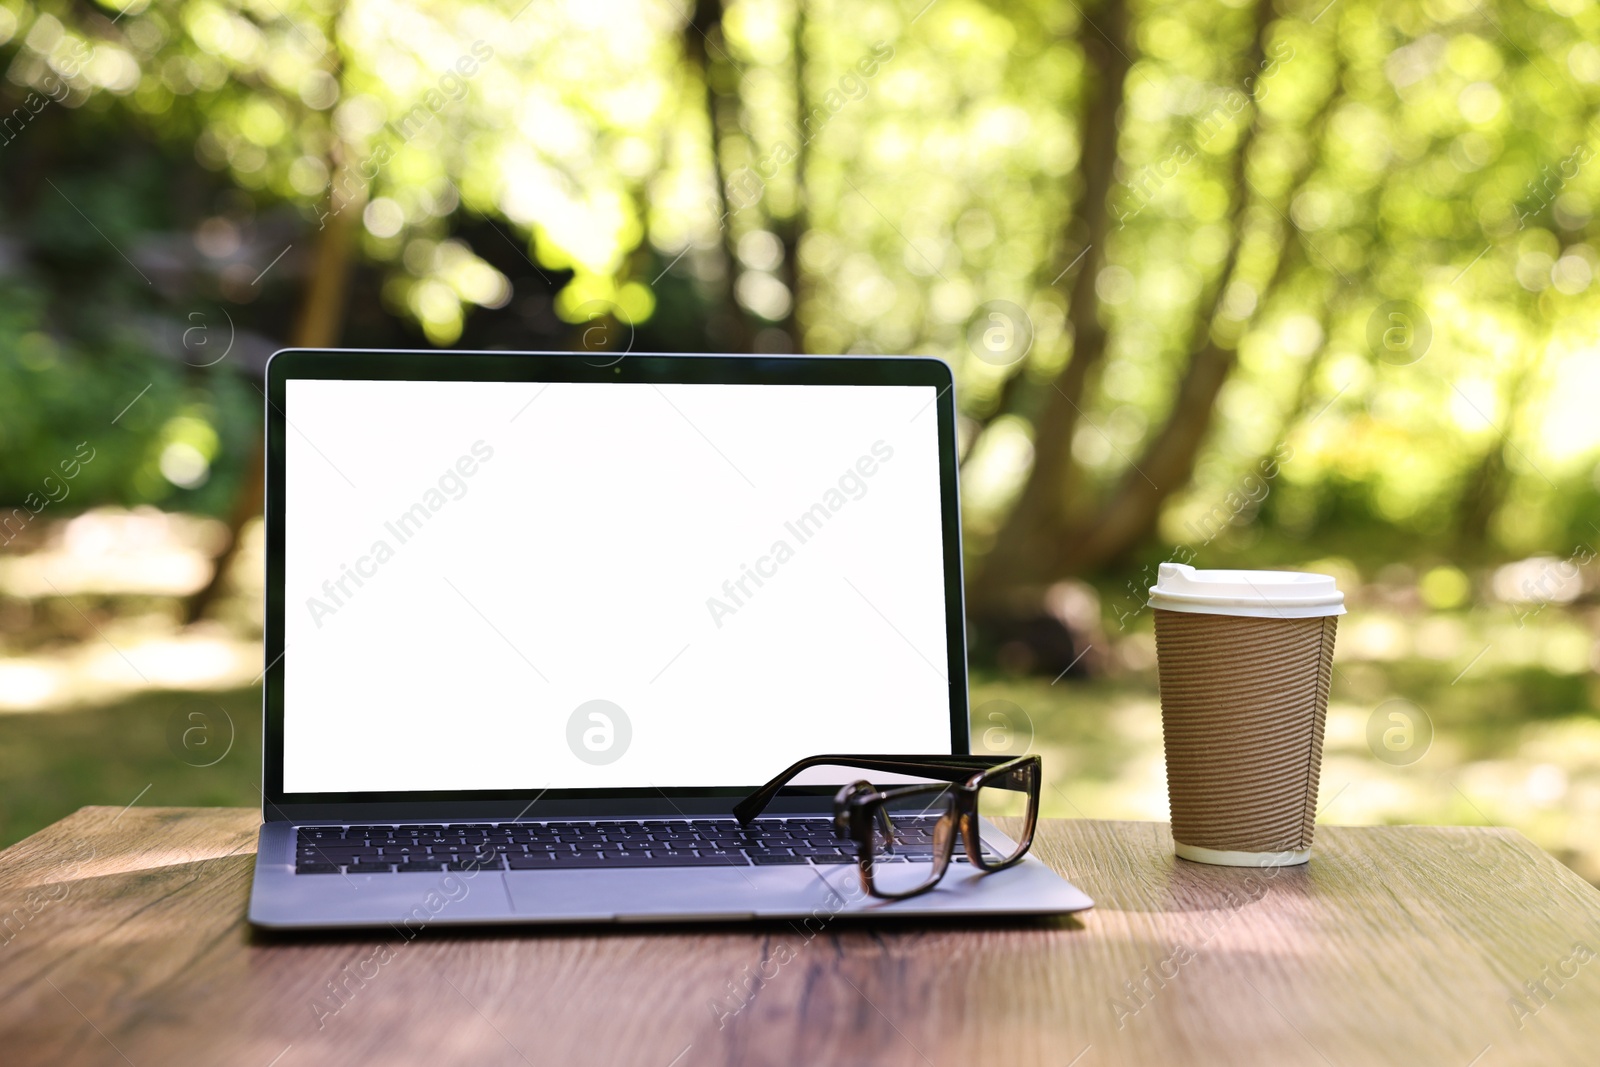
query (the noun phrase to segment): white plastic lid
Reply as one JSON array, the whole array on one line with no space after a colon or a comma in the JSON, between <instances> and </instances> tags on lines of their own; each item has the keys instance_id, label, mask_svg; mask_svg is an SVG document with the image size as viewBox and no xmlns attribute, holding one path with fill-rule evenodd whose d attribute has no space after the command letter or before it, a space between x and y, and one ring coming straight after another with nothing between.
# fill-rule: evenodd
<instances>
[{"instance_id":1,"label":"white plastic lid","mask_svg":"<svg viewBox=\"0 0 1600 1067\"><path fill-rule=\"evenodd\" d=\"M1332 576L1294 571L1198 570L1186 564L1162 563L1159 568L1157 584L1149 589L1149 606L1172 611L1257 617L1303 618L1345 614L1344 598Z\"/></svg>"}]
</instances>

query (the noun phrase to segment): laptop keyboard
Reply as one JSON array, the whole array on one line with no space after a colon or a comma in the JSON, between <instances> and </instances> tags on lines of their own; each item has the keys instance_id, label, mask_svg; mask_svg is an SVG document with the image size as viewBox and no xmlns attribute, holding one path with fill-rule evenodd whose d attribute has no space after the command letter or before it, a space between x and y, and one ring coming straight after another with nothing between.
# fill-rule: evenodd
<instances>
[{"instance_id":1,"label":"laptop keyboard","mask_svg":"<svg viewBox=\"0 0 1600 1067\"><path fill-rule=\"evenodd\" d=\"M570 821L400 825L298 826L294 867L297 874L358 874L422 871L535 870L661 867L839 864L856 862L855 843L837 837L831 818L760 819L747 831L731 819ZM896 818L896 850L879 862L931 862L933 817ZM952 858L957 862L968 861L959 847Z\"/></svg>"}]
</instances>

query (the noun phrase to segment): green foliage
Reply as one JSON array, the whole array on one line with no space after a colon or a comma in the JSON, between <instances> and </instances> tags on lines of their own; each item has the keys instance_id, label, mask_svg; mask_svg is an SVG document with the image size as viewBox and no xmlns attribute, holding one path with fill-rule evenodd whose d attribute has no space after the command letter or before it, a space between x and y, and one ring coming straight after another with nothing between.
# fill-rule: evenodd
<instances>
[{"instance_id":1,"label":"green foliage","mask_svg":"<svg viewBox=\"0 0 1600 1067\"><path fill-rule=\"evenodd\" d=\"M1263 512L1288 539L1323 531L1389 530L1420 549L1461 539L1500 552L1567 547L1594 517L1591 480L1600 439L1587 403L1600 381L1592 356L1600 297L1593 207L1600 195L1593 116L1600 101L1600 14L1572 1L1352 0L1285 13L1245 0L1132 1L1124 37L1105 40L1120 6L945 0L917 12L888 1L729 0L716 26L685 25L686 8L663 0L608 4L497 0L452 5L328 0L101 0L99 10L61 0L5 0L0 29L10 109L41 93L51 101L23 133L51 124L70 142L129 124L292 225L294 256L308 256L332 219L359 214L358 254L380 272L383 307L442 346L513 297L499 241L560 286L554 309L569 323L602 317L679 332L697 320L733 313L807 351L929 352L956 364L971 451L966 470L975 546L1001 526L1029 468L1040 400L1078 353L1083 326L1067 314L1078 271L1092 268L1093 314L1108 332L1069 444L1085 509L1128 476L1182 404L1178 386L1199 346L1222 345L1228 373L1192 484L1173 487L1160 534L1169 542L1284 441L1295 453ZM188 374L140 370L139 344L110 332L65 344L59 276L3 297L5 376L44 416L8 413L2 432L36 463L60 445L43 426L80 426L143 376L160 426L195 405ZM72 262L133 246L159 225L146 192L84 174L25 221L32 245ZM1108 47L1130 57L1107 203L1084 202L1085 132L1104 91L1094 71ZM1021 361L1000 366L972 354L993 300L1024 308L1031 345ZM62 386L34 369L41 332L56 343ZM137 480L155 436L106 469ZM221 292L236 303L254 298L245 265ZM1113 220L1103 248L1084 245L1097 214ZM211 431L233 439L210 381ZM713 122L697 53L714 97L730 104ZM6 470L0 492L13 497L27 480ZM150 484L119 496L152 500ZM107 286L138 289L128 272Z\"/></svg>"}]
</instances>

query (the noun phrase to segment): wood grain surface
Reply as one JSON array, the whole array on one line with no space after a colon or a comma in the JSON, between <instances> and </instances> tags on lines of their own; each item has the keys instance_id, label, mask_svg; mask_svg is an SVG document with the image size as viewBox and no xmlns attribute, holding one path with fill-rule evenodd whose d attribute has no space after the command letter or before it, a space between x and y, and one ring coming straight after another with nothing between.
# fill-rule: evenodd
<instances>
[{"instance_id":1,"label":"wood grain surface","mask_svg":"<svg viewBox=\"0 0 1600 1067\"><path fill-rule=\"evenodd\" d=\"M55 1065L582 1064L694 1067L707 1064L1177 1065L1592 1064L1600 1061L1600 893L1509 830L1320 827L1310 867L1264 871L1206 867L1173 859L1166 824L1077 820L1042 824L1035 851L1100 903L1076 920L801 926L592 927L558 932L426 930L409 942L398 935L261 937L244 922L258 815L246 809L85 809L0 853L0 1064Z\"/></svg>"}]
</instances>

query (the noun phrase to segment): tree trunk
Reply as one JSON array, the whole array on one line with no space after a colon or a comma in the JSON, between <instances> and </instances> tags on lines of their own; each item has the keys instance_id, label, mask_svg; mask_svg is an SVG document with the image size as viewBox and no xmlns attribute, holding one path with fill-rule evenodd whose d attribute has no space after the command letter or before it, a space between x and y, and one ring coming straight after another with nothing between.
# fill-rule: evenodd
<instances>
[{"instance_id":1,"label":"tree trunk","mask_svg":"<svg viewBox=\"0 0 1600 1067\"><path fill-rule=\"evenodd\" d=\"M1246 151L1256 139L1257 115L1243 141L1233 167L1239 196L1234 211L1234 241L1212 299L1210 313L1195 323L1194 341L1198 346L1180 383L1170 416L1094 518L1071 537L1066 537L1059 565L1080 574L1121 556L1154 534L1167 500L1190 483L1197 459L1216 412L1216 399L1237 363L1238 345L1248 322L1220 337L1216 325L1238 265L1245 209L1251 201L1245 177ZM1306 251L1292 224L1285 219L1282 250L1255 306L1260 312ZM1340 91L1336 76L1327 97L1307 128L1307 145L1319 142ZM1318 155L1308 151L1285 196L1285 211L1317 165ZM1258 22L1256 63L1268 23ZM1257 10L1270 19L1266 3Z\"/></svg>"},{"instance_id":2,"label":"tree trunk","mask_svg":"<svg viewBox=\"0 0 1600 1067\"><path fill-rule=\"evenodd\" d=\"M348 193L335 191L333 199L336 211L328 217L317 238L311 269L291 336L291 343L297 347L315 348L336 346L342 331L356 239L365 202L365 190L357 177L341 165L341 178L350 184ZM346 154L341 147L335 151L340 155Z\"/></svg>"},{"instance_id":3,"label":"tree trunk","mask_svg":"<svg viewBox=\"0 0 1600 1067\"><path fill-rule=\"evenodd\" d=\"M365 199L365 187L346 166L343 145L335 145L332 155L335 178L330 187L330 212L318 232L310 268L307 273L300 305L289 339L291 348L330 348L338 345L343 325L356 236ZM201 619L218 597L241 547L242 529L264 510L265 428L254 444L228 518L226 538L207 583L184 604L184 621L189 625Z\"/></svg>"},{"instance_id":4,"label":"tree trunk","mask_svg":"<svg viewBox=\"0 0 1600 1067\"><path fill-rule=\"evenodd\" d=\"M810 152L808 138L802 135L796 139L793 181L795 188L795 205L788 218L772 220L773 230L782 242L783 256L780 278L788 288L791 298L789 311L780 325L790 341L790 352L800 352L804 350L800 320L800 310L802 299L803 273L798 257L800 243L809 225L806 177ZM806 87L807 55L805 40L807 25L806 0L794 0L794 12L791 30L791 50L797 131L804 131L810 98Z\"/></svg>"},{"instance_id":5,"label":"tree trunk","mask_svg":"<svg viewBox=\"0 0 1600 1067\"><path fill-rule=\"evenodd\" d=\"M1217 328L1229 287L1236 276L1244 228L1244 215L1251 201L1247 176L1249 153L1261 131L1258 111L1240 142L1233 167L1236 198L1231 221L1233 241L1208 300L1201 301L1191 336L1195 351L1179 385L1169 417L1090 523L1082 523L1074 535L1059 539L1062 550L1056 566L1078 572L1089 571L1123 555L1154 534L1165 502L1190 483L1198 454L1211 428L1217 398L1236 365L1238 339L1247 324L1224 333ZM1284 211L1315 168L1319 156L1308 147L1319 143L1339 91L1338 73L1317 114L1307 124L1308 153L1291 180ZM1258 313L1303 257L1304 249L1291 224L1286 219L1284 240L1273 274L1257 300ZM1257 6L1257 22L1250 70L1259 70L1272 17L1271 5L1264 0Z\"/></svg>"},{"instance_id":6,"label":"tree trunk","mask_svg":"<svg viewBox=\"0 0 1600 1067\"><path fill-rule=\"evenodd\" d=\"M1513 439L1518 430L1535 375L1536 361L1525 361L1513 374L1508 387L1506 415L1502 425L1495 427L1497 437L1470 475L1460 498L1456 526L1456 540L1458 555L1465 559L1474 554L1482 554L1487 540L1490 523L1503 504L1511 483L1507 453L1516 449Z\"/></svg>"},{"instance_id":7,"label":"tree trunk","mask_svg":"<svg viewBox=\"0 0 1600 1067\"><path fill-rule=\"evenodd\" d=\"M735 296L739 270L733 214L749 204L735 203L727 182L725 140L740 129L740 108L737 87L731 92L725 87L730 80L736 85L740 75L727 54L722 30L723 0L696 0L693 12L683 31L683 51L703 86L716 193L718 236L724 270L716 288L716 306L712 313L710 327L714 338L720 335L725 351L746 352L753 350L754 328Z\"/></svg>"},{"instance_id":8,"label":"tree trunk","mask_svg":"<svg viewBox=\"0 0 1600 1067\"><path fill-rule=\"evenodd\" d=\"M971 584L969 600L974 618L1011 613L1013 592L1048 580L1057 554L1051 548L1065 526L1080 474L1071 452L1089 377L1104 355L1107 334L1099 318L1095 287L1111 226L1108 200L1114 183L1118 149L1118 119L1131 62L1125 0L1107 0L1098 11L1098 31L1085 18L1078 29L1091 74L1083 92L1081 127L1084 131L1081 161L1083 188L1068 234L1076 231L1084 260L1072 284L1068 314L1073 327L1072 355L1053 383L1035 420L1034 463L1013 510Z\"/></svg>"}]
</instances>

